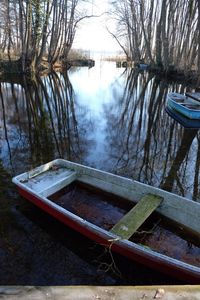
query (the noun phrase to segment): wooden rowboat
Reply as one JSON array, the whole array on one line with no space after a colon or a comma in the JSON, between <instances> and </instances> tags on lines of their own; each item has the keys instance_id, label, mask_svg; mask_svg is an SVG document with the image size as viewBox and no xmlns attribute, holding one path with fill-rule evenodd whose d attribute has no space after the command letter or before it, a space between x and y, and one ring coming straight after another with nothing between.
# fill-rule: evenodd
<instances>
[{"instance_id":1,"label":"wooden rowboat","mask_svg":"<svg viewBox=\"0 0 200 300\"><path fill-rule=\"evenodd\" d=\"M183 280L189 283L200 283L200 203L195 202L154 187L129 179L61 159L57 159L13 178L13 182L17 185L20 194L62 222L98 243L110 247L110 249L142 264Z\"/></svg>"},{"instance_id":2,"label":"wooden rowboat","mask_svg":"<svg viewBox=\"0 0 200 300\"><path fill-rule=\"evenodd\" d=\"M175 110L190 119L200 119L200 102L194 99L194 96L193 98L177 93L169 93L167 96L167 106L170 108Z\"/></svg>"}]
</instances>

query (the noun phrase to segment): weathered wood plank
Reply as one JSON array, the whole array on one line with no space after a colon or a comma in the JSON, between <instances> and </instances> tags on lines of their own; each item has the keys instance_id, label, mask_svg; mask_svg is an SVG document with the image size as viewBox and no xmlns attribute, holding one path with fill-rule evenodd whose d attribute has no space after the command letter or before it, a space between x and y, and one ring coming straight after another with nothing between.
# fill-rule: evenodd
<instances>
[{"instance_id":1,"label":"weathered wood plank","mask_svg":"<svg viewBox=\"0 0 200 300\"><path fill-rule=\"evenodd\" d=\"M111 230L111 232L118 235L122 238L125 239L129 239L137 230L144 222L150 215L160 204L163 199L163 198L156 195L151 194L147 194L116 224L115 225Z\"/></svg>"},{"instance_id":2,"label":"weathered wood plank","mask_svg":"<svg viewBox=\"0 0 200 300\"><path fill-rule=\"evenodd\" d=\"M151 286L86 286L80 285L82 286L0 286L0 299L3 300L61 300L95 300L93 299L109 300L113 299L118 300L136 300L141 299L150 300L154 299L169 300L184 300L188 299L192 300L196 300L200 299L200 285L185 285ZM164 294L160 293L158 292L162 290Z\"/></svg>"}]
</instances>

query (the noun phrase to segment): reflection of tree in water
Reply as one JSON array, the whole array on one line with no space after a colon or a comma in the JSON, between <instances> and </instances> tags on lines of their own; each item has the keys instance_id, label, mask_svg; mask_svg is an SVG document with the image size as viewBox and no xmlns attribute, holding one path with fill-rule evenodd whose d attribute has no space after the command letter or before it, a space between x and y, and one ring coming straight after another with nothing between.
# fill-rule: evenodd
<instances>
[{"instance_id":1,"label":"reflection of tree in water","mask_svg":"<svg viewBox=\"0 0 200 300\"><path fill-rule=\"evenodd\" d=\"M18 160L20 165L24 159L34 165L42 163L51 160L56 157L61 157L72 160L83 161L89 141L85 133L92 128L91 121L87 121L87 110L76 104L72 86L66 73L61 74L53 73L46 77L38 78L34 81L29 82L25 77L21 85L1 83L0 103L2 112L0 115L0 121L2 125L4 136L4 142L6 139L8 147L4 147L4 156L6 156L5 152L9 149L10 159Z\"/></svg>"},{"instance_id":2,"label":"reflection of tree in water","mask_svg":"<svg viewBox=\"0 0 200 300\"><path fill-rule=\"evenodd\" d=\"M180 181L179 174L180 176L179 171L184 160L188 160L189 151L194 139L195 138L197 134L197 130L189 130L185 129L182 136L181 141L181 143L178 149L171 165L168 173L166 178L163 178L163 182L161 182L161 187L164 189L171 191L173 188L174 181L178 182L177 183L177 186L179 189L182 195L184 195L185 194L184 189ZM185 163L187 164L183 167L182 171L182 175L183 177L187 176L186 171L186 167L188 162ZM197 149L197 158L196 163L198 162L198 158L199 154ZM194 184L195 186L195 182L194 180Z\"/></svg>"},{"instance_id":3,"label":"reflection of tree in water","mask_svg":"<svg viewBox=\"0 0 200 300\"><path fill-rule=\"evenodd\" d=\"M166 94L169 90L184 89L176 84L170 86L154 77L150 74L140 74L135 70L131 70L127 75L127 80L123 96L114 103L107 105L104 109L107 121L107 141L109 145L108 151L114 167L114 172L131 177L142 182L167 189L183 195L188 195L188 190L192 193L195 200L198 196L199 166L200 162L199 145L199 140L197 131L184 130L178 123L166 114L165 109Z\"/></svg>"}]
</instances>

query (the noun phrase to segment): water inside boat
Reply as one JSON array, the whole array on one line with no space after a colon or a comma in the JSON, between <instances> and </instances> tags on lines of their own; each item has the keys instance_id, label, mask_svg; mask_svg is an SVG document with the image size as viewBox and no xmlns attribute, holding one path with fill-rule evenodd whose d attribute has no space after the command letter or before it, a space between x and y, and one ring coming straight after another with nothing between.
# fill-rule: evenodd
<instances>
[{"instance_id":1,"label":"water inside boat","mask_svg":"<svg viewBox=\"0 0 200 300\"><path fill-rule=\"evenodd\" d=\"M47 198L53 202L71 212L96 225L107 230L109 230L135 205L131 202L114 195L113 195L76 181ZM153 213L143 224L136 233L132 236L130 240L136 243L141 244L158 252L196 266L200 266L200 240L187 232L183 229L165 218L161 217L158 213Z\"/></svg>"},{"instance_id":2,"label":"water inside boat","mask_svg":"<svg viewBox=\"0 0 200 300\"><path fill-rule=\"evenodd\" d=\"M110 230L133 206L129 201L125 201L119 197L100 191L88 185L82 184L76 181L69 185L52 195L47 198L51 200L62 207L96 225L106 230Z\"/></svg>"}]
</instances>

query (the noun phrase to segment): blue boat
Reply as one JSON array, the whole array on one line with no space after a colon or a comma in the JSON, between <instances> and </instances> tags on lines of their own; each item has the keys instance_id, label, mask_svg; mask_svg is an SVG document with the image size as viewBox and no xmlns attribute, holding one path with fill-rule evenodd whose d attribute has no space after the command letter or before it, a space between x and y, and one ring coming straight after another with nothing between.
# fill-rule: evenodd
<instances>
[{"instance_id":1,"label":"blue boat","mask_svg":"<svg viewBox=\"0 0 200 300\"><path fill-rule=\"evenodd\" d=\"M200 120L194 119L190 119L179 113L175 110L167 106L165 109L168 115L176 121L185 128L190 129L199 129L200 127Z\"/></svg>"},{"instance_id":2,"label":"blue boat","mask_svg":"<svg viewBox=\"0 0 200 300\"><path fill-rule=\"evenodd\" d=\"M172 109L177 111L179 113L190 119L200 120L200 102L188 96L177 93L169 93L167 96L167 106Z\"/></svg>"}]
</instances>

